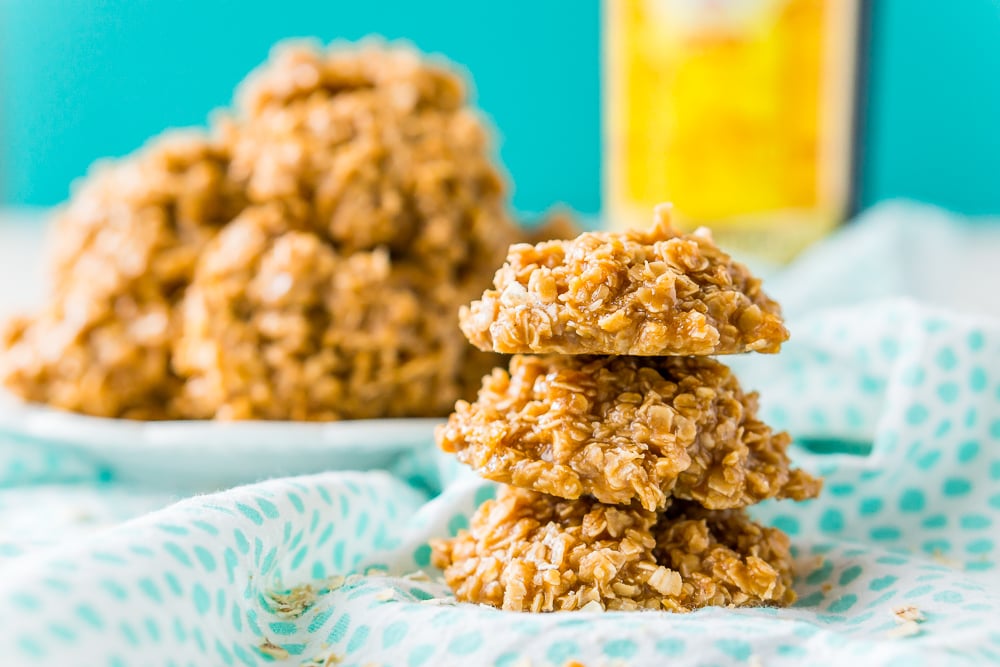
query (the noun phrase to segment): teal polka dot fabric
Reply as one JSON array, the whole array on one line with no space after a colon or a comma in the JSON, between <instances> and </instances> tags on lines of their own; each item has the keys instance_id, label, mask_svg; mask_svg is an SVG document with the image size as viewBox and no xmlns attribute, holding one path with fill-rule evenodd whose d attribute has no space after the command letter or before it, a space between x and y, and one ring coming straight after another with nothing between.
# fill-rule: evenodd
<instances>
[{"instance_id":1,"label":"teal polka dot fabric","mask_svg":"<svg viewBox=\"0 0 1000 667\"><path fill-rule=\"evenodd\" d=\"M0 644L13 665L321 665L333 655L337 665L519 665L527 655L538 665L591 664L748 664L752 657L767 665L832 664L954 664L963 657L981 664L1000 660L1000 643L995 620L1000 612L1000 591L989 571L997 564L988 529L963 545L969 553L965 563L923 555L917 535L894 544L871 538L870 531L852 528L849 539L831 536L819 524L825 513L774 507L773 521L795 533L798 602L792 609L707 609L690 614L626 613L519 614L457 603L428 566L427 536L447 534L463 526L476 503L493 492L490 486L462 474L432 501L400 479L384 473L332 473L266 483L189 500L136 520L68 548L8 564L0 588L5 628ZM916 608L923 620L904 636L893 609ZM958 530L924 529L945 542ZM984 520L1000 520L1000 509L983 509ZM896 511L886 500L880 508L886 521ZM841 532L857 520L857 513L844 519Z\"/></svg>"},{"instance_id":2,"label":"teal polka dot fabric","mask_svg":"<svg viewBox=\"0 0 1000 667\"><path fill-rule=\"evenodd\" d=\"M690 614L585 612L529 615L456 602L431 565L428 539L463 531L475 507L493 494L493 487L432 450L402 456L388 472L335 472L275 480L183 500L121 524L109 508L105 529L43 546L0 533L0 665L92 665L98 667L236 665L524 666L607 665L845 665L1000 665L1000 320L939 310L898 296L890 279L872 286L881 299L864 304L805 309L789 296L792 339L780 354L727 358L746 386L760 390L763 417L793 434L795 461L826 479L822 497L805 503L768 502L752 509L756 518L787 531L792 538L798 601L791 609L705 609ZM27 478L75 480L77 502L122 507L117 518L167 504L170 499L100 487L98 470L41 456L14 471ZM42 503L45 493L26 496L10 488L0 491L0 518L11 516L5 505Z\"/></svg>"},{"instance_id":3,"label":"teal polka dot fabric","mask_svg":"<svg viewBox=\"0 0 1000 667\"><path fill-rule=\"evenodd\" d=\"M768 360L742 359L737 362L745 383L762 387L762 413L773 425L792 431L802 451L797 457L825 476L825 491L821 500L796 506L773 504L760 509L759 515L795 535L816 534L824 538L872 543L891 551L914 552L942 562L952 562L971 572L995 573L995 535L999 535L1000 486L1000 343L995 322L932 311L909 302L884 303L859 331L856 310L824 311L801 322L796 338L781 356ZM829 391L831 383L850 390Z\"/></svg>"}]
</instances>

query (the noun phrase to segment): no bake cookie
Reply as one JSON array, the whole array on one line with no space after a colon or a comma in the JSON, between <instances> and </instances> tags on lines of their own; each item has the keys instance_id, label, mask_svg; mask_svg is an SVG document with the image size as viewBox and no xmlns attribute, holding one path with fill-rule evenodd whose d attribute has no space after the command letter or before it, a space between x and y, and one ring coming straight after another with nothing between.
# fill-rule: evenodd
<instances>
[{"instance_id":1,"label":"no bake cookie","mask_svg":"<svg viewBox=\"0 0 1000 667\"><path fill-rule=\"evenodd\" d=\"M686 611L705 606L786 606L795 600L788 538L780 531L753 523L743 510L708 511L690 502L674 501L666 511L658 514L634 507L605 505L588 498L565 500L523 489L501 485L495 500L485 502L472 517L469 530L460 532L456 537L432 542L432 557L460 601L492 605L506 610L539 612L596 609L623 610L644 609Z\"/></svg>"},{"instance_id":2,"label":"no bake cookie","mask_svg":"<svg viewBox=\"0 0 1000 667\"><path fill-rule=\"evenodd\" d=\"M166 134L126 160L96 166L55 218L49 246L50 293L35 314L11 320L0 338L0 383L24 399L96 416L153 419L175 418L171 403L182 382L171 370L172 345L179 327L177 308L205 245L245 204L240 188L228 177L228 151L221 143L200 133Z\"/></svg>"},{"instance_id":3,"label":"no bake cookie","mask_svg":"<svg viewBox=\"0 0 1000 667\"><path fill-rule=\"evenodd\" d=\"M495 356L473 349L453 334L456 301L470 292L459 284L436 281L416 263L391 259L385 248L341 254L311 231L288 230L279 206L250 208L223 230L205 250L182 304L180 335L175 347L174 366L186 379L177 400L180 413L202 418L323 420L435 415L447 412L456 397L473 393L481 375L495 365Z\"/></svg>"},{"instance_id":4,"label":"no bake cookie","mask_svg":"<svg viewBox=\"0 0 1000 667\"><path fill-rule=\"evenodd\" d=\"M786 432L775 433L756 417L757 393L745 393L728 367L706 357L573 357L517 355L511 358L509 372L498 368L485 378L476 402L459 401L448 422L437 429L439 446L476 470L482 477L569 499L590 495L605 503L625 504L635 501L648 510L664 507L669 497L693 500L710 509L744 507L768 498L808 499L818 494L820 483L801 470L791 469L786 452L790 439Z\"/></svg>"},{"instance_id":5,"label":"no bake cookie","mask_svg":"<svg viewBox=\"0 0 1000 667\"><path fill-rule=\"evenodd\" d=\"M788 336L777 304L761 290L761 281L715 245L706 229L684 235L669 224L669 208L663 205L656 210L655 225L638 231L585 233L572 240L513 245L494 279L494 287L460 313L461 328L472 343L481 349L504 353L538 353L622 355L708 355L750 352L777 352Z\"/></svg>"},{"instance_id":6,"label":"no bake cookie","mask_svg":"<svg viewBox=\"0 0 1000 667\"><path fill-rule=\"evenodd\" d=\"M93 415L147 419L336 419L447 414L455 399L473 396L480 379L501 357L470 348L455 324L459 308L483 292L510 244L524 237L507 214L507 189L493 160L487 128L468 102L463 81L453 71L408 49L375 45L327 49L298 44L281 48L240 87L235 107L214 117L209 132L165 137L121 160L94 168L58 216L52 244L52 291L35 314L13 320L0 335L0 383L24 399Z\"/></svg>"}]
</instances>

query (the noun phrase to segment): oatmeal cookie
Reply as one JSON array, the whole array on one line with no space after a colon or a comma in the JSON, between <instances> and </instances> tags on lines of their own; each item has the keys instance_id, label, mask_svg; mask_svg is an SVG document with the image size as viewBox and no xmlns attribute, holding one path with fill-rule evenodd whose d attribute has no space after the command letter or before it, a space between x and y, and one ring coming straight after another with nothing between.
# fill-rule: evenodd
<instances>
[{"instance_id":1,"label":"oatmeal cookie","mask_svg":"<svg viewBox=\"0 0 1000 667\"><path fill-rule=\"evenodd\" d=\"M727 354L751 351L774 353L788 337L778 305L761 290L760 280L716 246L705 228L685 235L670 225L667 205L656 209L655 225L642 231L585 233L572 240L514 245L494 279L494 287L461 312L461 330L480 349L506 353L544 353L658 356Z\"/></svg>"},{"instance_id":2,"label":"oatmeal cookie","mask_svg":"<svg viewBox=\"0 0 1000 667\"><path fill-rule=\"evenodd\" d=\"M227 176L228 154L223 145L197 133L173 133L160 138L126 160L96 166L55 220L49 256L50 293L37 314L11 321L0 344L0 379L11 391L28 400L98 416L152 419L173 417L168 404L182 382L170 370L171 342L178 327L176 306L191 279L198 256L211 238L243 207L242 193Z\"/></svg>"},{"instance_id":3,"label":"oatmeal cookie","mask_svg":"<svg viewBox=\"0 0 1000 667\"><path fill-rule=\"evenodd\" d=\"M470 348L455 331L453 316L463 289L458 285L434 282L419 266L392 259L384 248L342 255L310 230L290 229L280 206L250 207L224 230L204 252L182 306L182 329L173 361L178 375L187 378L179 399L179 412L201 418L325 420L445 414L456 396L469 395L474 374L488 370L496 359Z\"/></svg>"},{"instance_id":4,"label":"oatmeal cookie","mask_svg":"<svg viewBox=\"0 0 1000 667\"><path fill-rule=\"evenodd\" d=\"M605 503L626 504L635 501L650 511L665 506L669 497L691 500L711 509L741 508L772 497L800 500L817 496L821 483L800 470L791 469L786 452L790 439L787 433L775 433L756 417L757 394L744 393L730 369L713 359L701 357L615 357L514 355L508 371L497 368L485 378L475 403L459 401L447 423L436 430L438 444L486 478L569 499L590 495Z\"/></svg>"},{"instance_id":5,"label":"oatmeal cookie","mask_svg":"<svg viewBox=\"0 0 1000 667\"><path fill-rule=\"evenodd\" d=\"M277 49L271 61L249 76L241 87L235 113L219 122L219 130L233 148L231 175L244 186L251 203L281 202L289 213L344 253L387 247L391 253L419 262L443 280L477 280L487 287L508 246L521 238L506 210L506 186L494 162L488 133L479 115L468 105L463 82L456 74L402 48L321 49L299 44Z\"/></svg>"},{"instance_id":6,"label":"oatmeal cookie","mask_svg":"<svg viewBox=\"0 0 1000 667\"><path fill-rule=\"evenodd\" d=\"M459 307L483 292L510 244L523 237L508 215L506 187L494 163L487 128L468 102L460 77L411 50L392 46L324 49L298 46L282 48L241 86L235 109L216 117L209 136L166 139L89 175L60 218L54 238L53 292L36 316L15 319L0 336L0 381L24 399L105 417L320 419L445 415L458 398L472 398L481 376L502 358L470 348L456 324Z\"/></svg>"},{"instance_id":7,"label":"oatmeal cookie","mask_svg":"<svg viewBox=\"0 0 1000 667\"><path fill-rule=\"evenodd\" d=\"M485 502L472 517L470 529L451 539L432 541L432 563L444 571L445 579L461 601L493 605L506 610L539 612L576 610L593 607L614 610L644 609L686 611L705 606L785 606L795 601L788 537L780 531L751 522L744 510L709 511L689 502L675 501L660 514L635 507L606 505L589 498L567 501L524 489L501 485L495 500Z\"/></svg>"}]
</instances>

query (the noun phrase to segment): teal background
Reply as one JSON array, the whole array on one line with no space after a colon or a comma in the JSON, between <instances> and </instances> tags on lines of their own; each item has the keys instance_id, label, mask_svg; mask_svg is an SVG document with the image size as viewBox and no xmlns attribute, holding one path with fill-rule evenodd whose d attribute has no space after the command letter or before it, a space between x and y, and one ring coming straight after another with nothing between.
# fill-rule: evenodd
<instances>
[{"instance_id":1,"label":"teal background","mask_svg":"<svg viewBox=\"0 0 1000 667\"><path fill-rule=\"evenodd\" d=\"M860 193L863 205L894 197L910 197L971 214L1000 213L1000 0L872 0L872 27L865 126Z\"/></svg>"},{"instance_id":2,"label":"teal background","mask_svg":"<svg viewBox=\"0 0 1000 667\"><path fill-rule=\"evenodd\" d=\"M465 65L476 76L477 101L497 126L499 154L516 185L514 205L522 211L539 211L560 200L587 214L600 209L600 13L598 0L508 0L502 3L439 0L363 2L304 0L278 3L259 0L0 0L0 203L49 206L66 198L69 185L95 158L126 154L162 128L203 124L209 110L228 103L234 84L265 58L272 43L288 36L356 39L375 31L390 38L407 37L423 50L440 53ZM968 213L1000 213L1000 0L872 0L872 30L859 184L861 205L904 195Z\"/></svg>"},{"instance_id":3,"label":"teal background","mask_svg":"<svg viewBox=\"0 0 1000 667\"><path fill-rule=\"evenodd\" d=\"M125 154L165 127L203 124L210 109L229 103L235 84L264 59L275 41L292 36L357 39L374 32L391 39L408 38L423 50L444 54L474 72L478 102L497 126L500 155L510 174L517 179L516 206L534 212L559 199L589 213L599 209L600 169L599 17L597 0L470 2L454 0L341 1L337 0L0 0L0 120L3 199L16 204L49 205L67 198L69 182L82 174L96 157Z\"/></svg>"}]
</instances>

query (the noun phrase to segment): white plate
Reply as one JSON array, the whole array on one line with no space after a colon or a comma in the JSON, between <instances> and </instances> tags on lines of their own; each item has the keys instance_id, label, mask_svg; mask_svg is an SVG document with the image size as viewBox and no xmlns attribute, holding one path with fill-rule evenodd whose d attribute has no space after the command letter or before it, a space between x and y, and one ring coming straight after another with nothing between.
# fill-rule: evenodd
<instances>
[{"instance_id":1,"label":"white plate","mask_svg":"<svg viewBox=\"0 0 1000 667\"><path fill-rule=\"evenodd\" d=\"M178 421L146 422L90 417L23 403L0 389L0 446L45 449L48 459L57 458L61 452L88 456L98 465L113 472L115 479L148 485L189 490L211 490L271 477L339 469L370 469L390 466L401 454L416 448L432 447L434 419L365 420L323 423ZM38 214L0 212L0 322L13 312L31 308L41 294L40 260L44 226ZM8 450L16 459L22 450Z\"/></svg>"},{"instance_id":2,"label":"white plate","mask_svg":"<svg viewBox=\"0 0 1000 667\"><path fill-rule=\"evenodd\" d=\"M23 446L84 454L112 472L116 480L172 488L195 489L221 488L272 477L330 470L360 470L389 467L405 452L433 447L433 428L441 419L395 419L330 422L265 422L169 421L151 422L91 417L21 402L7 394L0 393L0 439Z\"/></svg>"}]
</instances>

